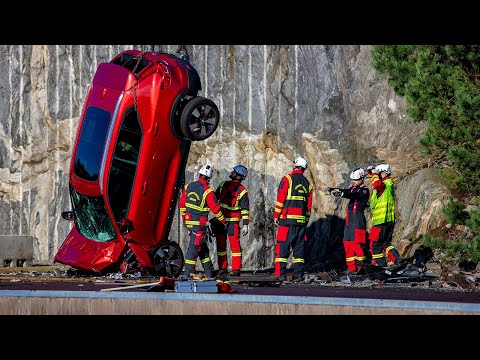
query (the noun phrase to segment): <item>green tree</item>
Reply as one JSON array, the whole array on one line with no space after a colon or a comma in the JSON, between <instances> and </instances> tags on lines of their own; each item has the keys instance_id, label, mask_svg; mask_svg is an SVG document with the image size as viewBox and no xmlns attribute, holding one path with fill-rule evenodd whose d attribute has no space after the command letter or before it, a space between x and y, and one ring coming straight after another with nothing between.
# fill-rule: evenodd
<instances>
[{"instance_id":1,"label":"green tree","mask_svg":"<svg viewBox=\"0 0 480 360\"><path fill-rule=\"evenodd\" d=\"M452 188L461 189L473 197L478 196L480 189L480 45L379 45L372 47L372 65L378 72L387 76L388 82L399 96L404 97L407 107L407 115L414 122L426 121L428 127L419 139L424 151L440 160L447 161L450 167L443 172L444 176L450 180ZM466 213L464 204L451 198L443 210L449 222L453 224L467 225L474 234L473 240L460 238L455 240L450 239L434 238L425 233L423 243L443 251L445 259L480 261L480 209Z\"/></svg>"},{"instance_id":2,"label":"green tree","mask_svg":"<svg viewBox=\"0 0 480 360\"><path fill-rule=\"evenodd\" d=\"M425 151L439 159L448 160L455 171L449 175L454 185L476 195L480 190L480 45L378 45L372 47L372 66L380 73L388 76L388 82L397 94L404 97L407 105L407 114L414 122L427 121L427 129L419 140Z\"/></svg>"}]
</instances>

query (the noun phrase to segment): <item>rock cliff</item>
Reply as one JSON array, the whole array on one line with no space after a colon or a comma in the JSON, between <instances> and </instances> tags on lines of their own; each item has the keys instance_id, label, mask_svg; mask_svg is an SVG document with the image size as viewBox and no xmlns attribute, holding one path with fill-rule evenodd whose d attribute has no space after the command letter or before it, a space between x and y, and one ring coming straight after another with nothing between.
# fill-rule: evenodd
<instances>
[{"instance_id":1,"label":"rock cliff","mask_svg":"<svg viewBox=\"0 0 480 360\"><path fill-rule=\"evenodd\" d=\"M395 243L404 257L412 254L422 233L445 224L440 210L449 193L427 159L420 155L417 140L425 125L411 123L406 117L404 103L370 65L370 46L350 45L224 45L192 45L185 48L202 81L202 94L219 104L221 122L215 134L205 141L193 143L187 164L186 181L196 178L201 164L210 163L217 169L211 183L214 187L227 177L233 166L240 163L249 168L249 175L244 182L251 199L251 225L249 234L242 238L243 268L249 271L273 267L275 231L272 219L277 187L281 177L292 169L292 160L299 155L305 156L310 163L306 175L314 186L313 209L308 231L308 269L341 260L341 229L347 201L329 196L325 191L327 186L346 187L350 184L348 176L353 168L386 161L391 165L393 178L396 182L398 223L394 235ZM30 235L34 240L34 263L50 263L71 226L59 216L61 212L70 208L68 189L68 174L71 150L85 94L98 64L109 60L122 50L132 48L176 53L179 45L1 45L0 53L3 60L0 64L0 235ZM186 249L186 240L176 217L170 235Z\"/></svg>"}]
</instances>

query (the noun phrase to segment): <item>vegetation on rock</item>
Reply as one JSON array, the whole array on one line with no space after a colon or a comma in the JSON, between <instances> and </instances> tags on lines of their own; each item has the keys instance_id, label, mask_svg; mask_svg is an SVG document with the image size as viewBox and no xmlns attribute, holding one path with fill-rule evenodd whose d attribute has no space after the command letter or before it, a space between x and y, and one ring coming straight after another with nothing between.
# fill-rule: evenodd
<instances>
[{"instance_id":1,"label":"vegetation on rock","mask_svg":"<svg viewBox=\"0 0 480 360\"><path fill-rule=\"evenodd\" d=\"M409 119L415 122L425 121L428 127L418 140L424 152L436 158L438 162L449 165L442 171L443 176L449 180L450 188L455 192L464 194L461 200L452 197L443 211L451 225L465 225L470 230L455 238L433 237L425 233L423 243L441 251L444 261L480 261L480 211L478 207L478 196L480 189L480 45L378 45L372 47L372 65L379 73L387 76L389 85L393 87L396 93L405 99ZM467 212L465 203L477 204Z\"/></svg>"}]
</instances>

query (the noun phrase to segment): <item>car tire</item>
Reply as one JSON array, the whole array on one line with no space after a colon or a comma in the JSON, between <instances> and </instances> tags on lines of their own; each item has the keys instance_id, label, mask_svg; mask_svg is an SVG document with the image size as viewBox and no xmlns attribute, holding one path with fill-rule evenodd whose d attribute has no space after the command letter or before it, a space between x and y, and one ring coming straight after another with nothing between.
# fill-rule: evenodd
<instances>
[{"instance_id":1,"label":"car tire","mask_svg":"<svg viewBox=\"0 0 480 360\"><path fill-rule=\"evenodd\" d=\"M181 114L180 125L183 135L190 140L195 141L200 141L209 137L214 133L218 126L220 118L219 111L216 105L212 100L199 96L190 100L185 106Z\"/></svg>"},{"instance_id":2,"label":"car tire","mask_svg":"<svg viewBox=\"0 0 480 360\"><path fill-rule=\"evenodd\" d=\"M184 255L182 250L180 246L177 242L173 241L169 241L153 249L153 263L154 267L155 275L169 277L174 278L178 277L181 273L183 269L184 263Z\"/></svg>"}]
</instances>

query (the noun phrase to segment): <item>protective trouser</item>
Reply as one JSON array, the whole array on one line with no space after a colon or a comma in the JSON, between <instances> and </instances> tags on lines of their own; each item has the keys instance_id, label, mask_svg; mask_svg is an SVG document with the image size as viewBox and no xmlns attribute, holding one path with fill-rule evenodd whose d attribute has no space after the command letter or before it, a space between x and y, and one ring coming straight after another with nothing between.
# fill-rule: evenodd
<instances>
[{"instance_id":1,"label":"protective trouser","mask_svg":"<svg viewBox=\"0 0 480 360\"><path fill-rule=\"evenodd\" d=\"M215 231L216 242L217 248L217 254L218 266L219 270L228 270L228 264L226 243L227 237L228 237L231 254L232 259L231 262L232 271L240 271L242 262L242 255L240 241L240 229L239 222L227 222L227 226L226 231L222 226L217 228Z\"/></svg>"},{"instance_id":2,"label":"protective trouser","mask_svg":"<svg viewBox=\"0 0 480 360\"><path fill-rule=\"evenodd\" d=\"M358 262L364 262L366 258L363 247L366 243L365 216L364 218L363 212L359 213L354 210L353 212L347 212L346 223L344 230L344 235L343 242L348 270L355 273L360 267Z\"/></svg>"},{"instance_id":3,"label":"protective trouser","mask_svg":"<svg viewBox=\"0 0 480 360\"><path fill-rule=\"evenodd\" d=\"M205 276L209 278L213 278L213 265L211 260L209 256L209 249L205 240L205 230L199 230L195 231L189 231L189 235L190 239L188 248L185 257L184 274L188 276L191 273L195 273L196 263L198 256L205 272Z\"/></svg>"},{"instance_id":4,"label":"protective trouser","mask_svg":"<svg viewBox=\"0 0 480 360\"><path fill-rule=\"evenodd\" d=\"M288 225L290 226L279 226L277 232L277 241L275 251L275 257L274 274L278 276L286 276L286 270L288 258L290 254L290 250L293 249L293 270L294 268L293 278L299 278L303 276L304 272L304 266L305 262L304 257L304 247L306 239L306 226Z\"/></svg>"},{"instance_id":5,"label":"protective trouser","mask_svg":"<svg viewBox=\"0 0 480 360\"><path fill-rule=\"evenodd\" d=\"M371 226L369 237L370 241L370 248L372 256L372 262L375 264L383 267L387 266L385 255L386 254L391 261L396 265L400 259L400 256L397 250L392 244L393 231L394 227L394 222L387 222L387 223Z\"/></svg>"},{"instance_id":6,"label":"protective trouser","mask_svg":"<svg viewBox=\"0 0 480 360\"><path fill-rule=\"evenodd\" d=\"M343 243L345 251L346 261L347 267L350 272L355 272L362 267L358 265L357 261L365 261L366 259L362 246L365 242L366 233L365 230L360 229L356 229L356 237L359 237L359 239L352 240L344 240ZM362 240L362 232L363 234L363 243Z\"/></svg>"}]
</instances>

